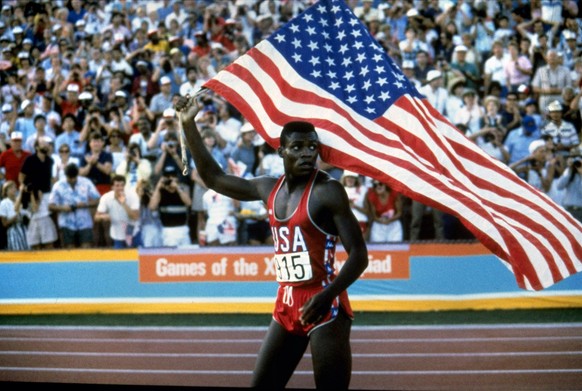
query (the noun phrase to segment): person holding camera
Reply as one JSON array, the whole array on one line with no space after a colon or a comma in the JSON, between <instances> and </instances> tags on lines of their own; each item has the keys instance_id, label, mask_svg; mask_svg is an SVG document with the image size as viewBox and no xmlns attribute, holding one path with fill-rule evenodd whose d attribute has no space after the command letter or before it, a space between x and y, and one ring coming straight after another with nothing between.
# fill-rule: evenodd
<instances>
[{"instance_id":1,"label":"person holding camera","mask_svg":"<svg viewBox=\"0 0 582 391\"><path fill-rule=\"evenodd\" d=\"M189 209L191 205L191 199L188 189L178 181L178 175L179 173L175 166L169 165L164 168L163 174L157 183L150 200L149 205L150 210L155 211L159 210L159 214L162 226L162 244L166 247L186 246L191 244L190 232L188 223Z\"/></svg>"},{"instance_id":2,"label":"person holding camera","mask_svg":"<svg viewBox=\"0 0 582 391\"><path fill-rule=\"evenodd\" d=\"M79 175L79 169L76 164L70 163L65 168L65 178L60 180L54 184L49 197L49 210L59 213L58 222L62 237L62 243L64 248L89 248L93 243L93 217L89 208L96 207L101 196L91 180Z\"/></svg>"},{"instance_id":3,"label":"person holding camera","mask_svg":"<svg viewBox=\"0 0 582 391\"><path fill-rule=\"evenodd\" d=\"M122 175L126 180L126 189L130 189L135 190L140 181L149 181L152 173L152 166L149 160L142 156L140 146L136 143L130 143L125 153L126 157L125 159L121 161L119 165L115 171L117 175Z\"/></svg>"},{"instance_id":4,"label":"person holding camera","mask_svg":"<svg viewBox=\"0 0 582 391\"><path fill-rule=\"evenodd\" d=\"M23 164L19 176L20 183L25 184L25 188L28 202L23 202L23 207L30 211L30 221L27 228L27 241L32 250L42 249L52 249L58 238L56 227L50 215L49 206L49 196L52 185L52 169L54 162L52 158L51 144L52 140L46 136L41 136L35 140L34 145L35 153L27 158Z\"/></svg>"},{"instance_id":5,"label":"person holding camera","mask_svg":"<svg viewBox=\"0 0 582 391\"><path fill-rule=\"evenodd\" d=\"M541 138L530 143L529 148L529 155L509 165L509 168L515 171L518 175L526 180L532 186L544 193L549 193L556 170L559 166L558 158L554 155L549 153L546 141Z\"/></svg>"},{"instance_id":6,"label":"person holding camera","mask_svg":"<svg viewBox=\"0 0 582 391\"><path fill-rule=\"evenodd\" d=\"M569 156L566 162L567 162L567 167L557 181L557 190L563 190L562 200L562 204L567 211L572 214L573 217L582 223L582 155L578 154Z\"/></svg>"},{"instance_id":7,"label":"person holding camera","mask_svg":"<svg viewBox=\"0 0 582 391\"><path fill-rule=\"evenodd\" d=\"M167 167L174 167L176 171L183 172L185 167L181 158L182 152L177 133L173 132L168 132L163 136L164 141L160 145L161 153L154 166L154 174L157 175L163 174ZM189 180L188 176L182 176L178 179L181 184L189 186Z\"/></svg>"}]
</instances>

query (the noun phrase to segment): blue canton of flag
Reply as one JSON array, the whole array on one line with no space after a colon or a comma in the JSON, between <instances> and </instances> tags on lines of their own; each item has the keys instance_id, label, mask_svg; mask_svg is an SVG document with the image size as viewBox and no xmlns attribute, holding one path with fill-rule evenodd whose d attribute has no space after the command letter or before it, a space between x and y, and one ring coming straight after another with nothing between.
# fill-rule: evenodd
<instances>
[{"instance_id":1,"label":"blue canton of flag","mask_svg":"<svg viewBox=\"0 0 582 391\"><path fill-rule=\"evenodd\" d=\"M397 66L387 55L383 49L348 8L335 5L327 6L323 3L315 6L284 26L267 39L289 62L301 77L314 83L350 106L354 111L370 119L378 118L391 105L404 94L421 97L419 93Z\"/></svg>"}]
</instances>

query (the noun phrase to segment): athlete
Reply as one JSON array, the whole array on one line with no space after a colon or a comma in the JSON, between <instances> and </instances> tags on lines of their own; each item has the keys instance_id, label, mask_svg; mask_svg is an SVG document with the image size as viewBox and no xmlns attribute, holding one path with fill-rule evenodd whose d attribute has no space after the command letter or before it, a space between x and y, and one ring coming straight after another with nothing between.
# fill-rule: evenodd
<instances>
[{"instance_id":1,"label":"athlete","mask_svg":"<svg viewBox=\"0 0 582 391\"><path fill-rule=\"evenodd\" d=\"M310 343L316 388L339 390L348 388L351 375L351 351L349 338L353 316L346 289L362 274L368 263L367 249L357 220L351 211L349 200L341 183L316 168L319 149L319 139L313 125L307 122L289 122L282 129L278 153L283 160L285 172L280 178L262 176L246 179L225 173L208 152L201 138L194 119L203 105L194 98L181 97L175 108L181 115L186 139L195 163L199 173L207 187L229 197L244 201L261 200L266 203L274 241L277 278L279 284L273 318L259 352L253 376L252 387L260 389L284 389ZM339 239L349 255L340 272L336 274L334 268L335 246Z\"/></svg>"}]
</instances>

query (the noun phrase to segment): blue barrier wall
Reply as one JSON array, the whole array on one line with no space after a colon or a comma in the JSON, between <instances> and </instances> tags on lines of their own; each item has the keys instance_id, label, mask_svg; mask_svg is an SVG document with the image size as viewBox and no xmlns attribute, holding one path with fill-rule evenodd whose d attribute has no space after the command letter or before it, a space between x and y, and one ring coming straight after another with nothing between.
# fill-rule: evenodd
<instances>
[{"instance_id":1,"label":"blue barrier wall","mask_svg":"<svg viewBox=\"0 0 582 391\"><path fill-rule=\"evenodd\" d=\"M137 250L77 250L21 253L5 253L0 256L0 314L81 313L203 313L270 313L277 286L274 281L210 281L144 282L140 281L140 258ZM370 311L421 311L459 309L498 309L582 307L582 272L570 277L542 291L532 292L518 288L513 275L497 258L478 247L466 253L451 255L454 251L443 252L437 245L435 255L415 255L413 250L407 257L407 277L378 278L368 275L352 285L349 292L355 310ZM374 246L383 251L403 251L402 246ZM165 254L196 252L196 248L184 250L162 250ZM231 253L253 252L248 248L228 248ZM265 248L259 248L258 252L265 253Z\"/></svg>"}]
</instances>

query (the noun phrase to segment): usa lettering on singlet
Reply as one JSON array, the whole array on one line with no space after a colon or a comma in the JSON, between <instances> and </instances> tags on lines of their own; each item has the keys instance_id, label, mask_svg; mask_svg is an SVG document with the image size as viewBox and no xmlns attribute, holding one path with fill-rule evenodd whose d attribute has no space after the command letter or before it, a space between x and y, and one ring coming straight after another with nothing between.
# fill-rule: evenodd
<instances>
[{"instance_id":1,"label":"usa lettering on singlet","mask_svg":"<svg viewBox=\"0 0 582 391\"><path fill-rule=\"evenodd\" d=\"M276 268L276 278L279 283L298 285L310 282L323 282L326 286L334 272L333 265L335 253L336 236L326 233L314 223L309 215L308 202L317 172L316 170L310 179L296 209L289 217L282 219L275 216L274 200L284 181L284 176L280 178L269 198L268 203L269 216L272 229L275 253L274 257Z\"/></svg>"}]
</instances>

